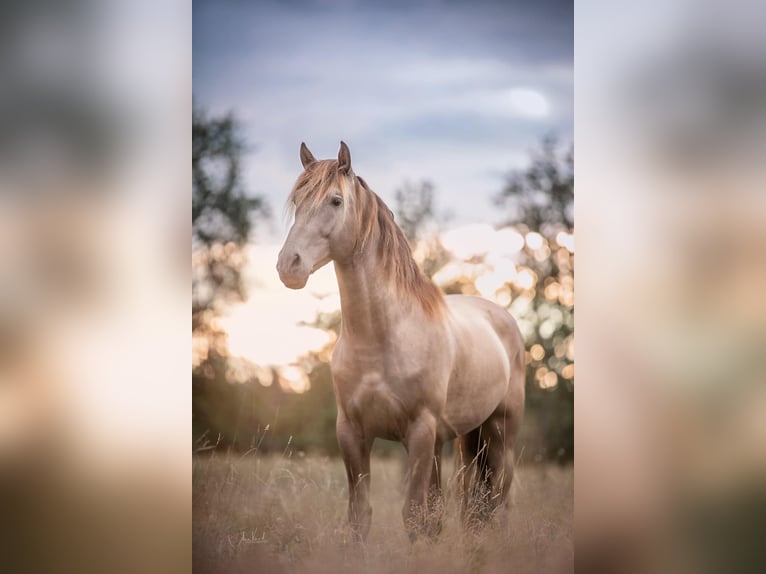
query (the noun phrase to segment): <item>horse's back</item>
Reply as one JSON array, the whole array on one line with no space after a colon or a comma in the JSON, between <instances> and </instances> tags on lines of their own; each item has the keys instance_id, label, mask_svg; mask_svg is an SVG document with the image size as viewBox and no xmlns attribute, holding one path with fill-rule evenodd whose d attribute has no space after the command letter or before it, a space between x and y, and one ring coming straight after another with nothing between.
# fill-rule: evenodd
<instances>
[{"instance_id":1,"label":"horse's back","mask_svg":"<svg viewBox=\"0 0 766 574\"><path fill-rule=\"evenodd\" d=\"M449 384L446 411L446 417L457 433L462 434L477 427L498 410L509 411L520 419L523 410L524 392L524 348L523 339L515 321L507 310L492 302L482 298L463 295L450 295L446 299L450 314L449 325L455 344L455 362Z\"/></svg>"}]
</instances>

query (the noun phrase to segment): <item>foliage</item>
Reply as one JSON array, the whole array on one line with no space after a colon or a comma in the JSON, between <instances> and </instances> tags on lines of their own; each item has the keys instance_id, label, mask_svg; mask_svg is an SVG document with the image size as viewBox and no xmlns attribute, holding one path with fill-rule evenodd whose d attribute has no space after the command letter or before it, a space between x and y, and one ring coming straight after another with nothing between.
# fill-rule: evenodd
<instances>
[{"instance_id":1,"label":"foliage","mask_svg":"<svg viewBox=\"0 0 766 574\"><path fill-rule=\"evenodd\" d=\"M225 378L199 378L196 387L198 394L195 398L195 406L198 412L208 415L203 419L199 416L194 422L195 448L201 452L213 447L225 447L242 452L253 449L263 452L281 452L288 446L299 451L308 451L334 455L338 453L335 431L336 409L328 363L316 362L311 366L310 381L311 385L307 391L299 394L285 390L280 384L277 369L270 369L262 375L241 383L228 382Z\"/></svg>"},{"instance_id":2,"label":"foliage","mask_svg":"<svg viewBox=\"0 0 766 574\"><path fill-rule=\"evenodd\" d=\"M413 243L423 235L429 225L433 223L436 215L434 205L434 185L428 181L422 181L419 186L415 186L408 182L395 192L395 207L396 221L409 241Z\"/></svg>"},{"instance_id":3,"label":"foliage","mask_svg":"<svg viewBox=\"0 0 766 574\"><path fill-rule=\"evenodd\" d=\"M498 204L509 206L512 223L527 237L517 268L532 271L533 286L510 284L512 301L527 298L529 303L525 310L514 313L522 321L527 347L527 424L519 440L538 444L532 450L535 456L572 461L574 453L574 258L571 245L561 245L573 237L573 147L562 153L555 138L545 138L539 150L532 153L532 161L527 169L509 174L506 186L496 199Z\"/></svg>"},{"instance_id":4,"label":"foliage","mask_svg":"<svg viewBox=\"0 0 766 574\"><path fill-rule=\"evenodd\" d=\"M251 235L253 214L268 215L268 208L262 198L250 196L245 192L241 179L240 162L244 147L236 121L231 114L218 118L208 118L202 111L194 110L192 121L192 171L193 179L192 202L192 227L193 271L192 287L193 309L193 332L209 327L209 319L220 311L221 305L243 300L245 295L241 279L241 271L245 261L242 250Z\"/></svg>"},{"instance_id":5,"label":"foliage","mask_svg":"<svg viewBox=\"0 0 766 574\"><path fill-rule=\"evenodd\" d=\"M531 152L531 162L528 168L512 172L508 175L505 187L495 199L496 205L506 207L510 213L509 222L524 224L530 229L550 236L551 229L560 228L572 229L574 224L573 215L574 161L573 145L563 153L556 138L550 136L543 139L540 148Z\"/></svg>"},{"instance_id":6,"label":"foliage","mask_svg":"<svg viewBox=\"0 0 766 574\"><path fill-rule=\"evenodd\" d=\"M193 422L195 430L217 428L216 422L230 411L220 406L227 401L230 394L225 386L227 366L226 335L215 325L215 320L225 305L244 300L246 296L241 273L246 260L244 251L251 234L254 214L264 216L269 213L263 198L248 196L241 181L240 161L245 149L236 120L230 115L209 119L203 112L194 109L192 120L192 258Z\"/></svg>"},{"instance_id":7,"label":"foliage","mask_svg":"<svg viewBox=\"0 0 766 574\"><path fill-rule=\"evenodd\" d=\"M417 186L406 181L395 193L395 219L407 238L413 250L414 256L426 275L431 277L449 261L449 254L439 240L438 231L445 221L450 217L449 213L437 211L435 199L435 188L430 181L424 180Z\"/></svg>"}]
</instances>

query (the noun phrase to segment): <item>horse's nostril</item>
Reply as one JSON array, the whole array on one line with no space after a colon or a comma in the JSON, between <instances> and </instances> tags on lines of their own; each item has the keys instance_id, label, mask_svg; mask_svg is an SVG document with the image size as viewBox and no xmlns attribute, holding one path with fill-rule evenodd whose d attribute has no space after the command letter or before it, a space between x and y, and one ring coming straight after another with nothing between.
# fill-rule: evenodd
<instances>
[{"instance_id":1,"label":"horse's nostril","mask_svg":"<svg viewBox=\"0 0 766 574\"><path fill-rule=\"evenodd\" d=\"M297 253L296 253L293 258L292 264L295 265L297 265L300 261L300 255Z\"/></svg>"}]
</instances>

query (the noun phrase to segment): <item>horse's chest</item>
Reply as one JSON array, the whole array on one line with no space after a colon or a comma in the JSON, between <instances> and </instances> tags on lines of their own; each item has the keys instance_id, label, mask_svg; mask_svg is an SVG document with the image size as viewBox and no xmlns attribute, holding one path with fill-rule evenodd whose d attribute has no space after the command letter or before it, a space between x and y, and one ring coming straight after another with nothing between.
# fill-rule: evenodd
<instances>
[{"instance_id":1,"label":"horse's chest","mask_svg":"<svg viewBox=\"0 0 766 574\"><path fill-rule=\"evenodd\" d=\"M445 345L437 345L439 338L435 336L415 338L408 336L408 329L402 328L402 332L386 338L385 344L363 345L356 343L352 345L342 340L336 345L332 361L332 371L338 403L348 417L356 421L371 433L382 438L401 439L405 434L408 421L421 409L427 406L436 409L446 395L446 385L448 378L448 362L442 356Z\"/></svg>"},{"instance_id":2,"label":"horse's chest","mask_svg":"<svg viewBox=\"0 0 766 574\"><path fill-rule=\"evenodd\" d=\"M353 384L336 383L336 391L340 405L344 410L347 417L361 425L366 431L375 436L392 439L401 439L406 429L406 423L409 418L407 406L411 401L391 386L382 373L372 370L358 376Z\"/></svg>"}]
</instances>

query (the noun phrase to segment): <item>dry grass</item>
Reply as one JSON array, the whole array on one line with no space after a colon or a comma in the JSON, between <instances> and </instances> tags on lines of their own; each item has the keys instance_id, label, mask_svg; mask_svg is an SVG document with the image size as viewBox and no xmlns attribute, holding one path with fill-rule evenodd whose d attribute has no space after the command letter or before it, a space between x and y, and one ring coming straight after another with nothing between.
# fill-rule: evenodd
<instances>
[{"instance_id":1,"label":"dry grass","mask_svg":"<svg viewBox=\"0 0 766 574\"><path fill-rule=\"evenodd\" d=\"M446 506L444 528L436 541L420 540L411 545L401 521L403 464L399 458L372 458L372 488L373 524L366 544L352 543L346 524L346 496L345 471L339 458L250 455L195 457L193 464L194 509L193 528L195 573L367 573L446 573L569 572L573 567L573 468L549 465L518 467L511 493L511 509L506 525L493 524L478 532L467 533L461 528L451 459L445 459Z\"/></svg>"}]
</instances>

